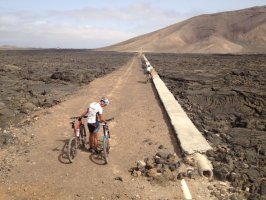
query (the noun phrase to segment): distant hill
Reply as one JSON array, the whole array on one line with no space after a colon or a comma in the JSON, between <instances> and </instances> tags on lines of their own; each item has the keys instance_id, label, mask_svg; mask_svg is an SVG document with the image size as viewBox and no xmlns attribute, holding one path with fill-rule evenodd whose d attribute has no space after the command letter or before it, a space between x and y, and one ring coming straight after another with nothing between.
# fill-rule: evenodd
<instances>
[{"instance_id":1,"label":"distant hill","mask_svg":"<svg viewBox=\"0 0 266 200\"><path fill-rule=\"evenodd\" d=\"M37 48L27 47L21 47L9 45L0 45L0 50L26 50L35 49Z\"/></svg>"},{"instance_id":2,"label":"distant hill","mask_svg":"<svg viewBox=\"0 0 266 200\"><path fill-rule=\"evenodd\" d=\"M0 50L13 50L18 49L18 47L9 45L0 45Z\"/></svg>"},{"instance_id":3,"label":"distant hill","mask_svg":"<svg viewBox=\"0 0 266 200\"><path fill-rule=\"evenodd\" d=\"M266 53L266 6L254 7L246 9L212 14L208 14L197 16L151 33L145 34L117 44L98 49L98 50L117 51L136 51L153 52L180 53Z\"/></svg>"}]
</instances>

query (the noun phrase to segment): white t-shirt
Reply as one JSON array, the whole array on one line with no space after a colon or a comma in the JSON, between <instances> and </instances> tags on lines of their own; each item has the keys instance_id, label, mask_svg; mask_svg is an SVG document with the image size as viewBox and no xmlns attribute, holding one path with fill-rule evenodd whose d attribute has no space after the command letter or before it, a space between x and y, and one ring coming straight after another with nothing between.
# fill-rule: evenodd
<instances>
[{"instance_id":1,"label":"white t-shirt","mask_svg":"<svg viewBox=\"0 0 266 200\"><path fill-rule=\"evenodd\" d=\"M147 71L150 72L151 72L152 68L153 67L149 65L147 68Z\"/></svg>"},{"instance_id":2,"label":"white t-shirt","mask_svg":"<svg viewBox=\"0 0 266 200\"><path fill-rule=\"evenodd\" d=\"M90 104L88 108L89 109L88 114L88 123L96 123L98 121L97 116L97 114L103 114L103 109L99 103L94 102Z\"/></svg>"}]
</instances>

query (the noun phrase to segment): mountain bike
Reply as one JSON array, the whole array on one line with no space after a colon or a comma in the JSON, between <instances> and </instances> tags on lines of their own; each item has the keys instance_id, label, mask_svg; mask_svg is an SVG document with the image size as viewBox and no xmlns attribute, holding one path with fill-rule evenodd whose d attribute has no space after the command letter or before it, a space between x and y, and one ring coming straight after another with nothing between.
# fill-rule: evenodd
<instances>
[{"instance_id":1,"label":"mountain bike","mask_svg":"<svg viewBox=\"0 0 266 200\"><path fill-rule=\"evenodd\" d=\"M73 130L73 135L69 140L68 144L68 148L67 152L68 158L71 163L73 162L77 153L77 150L78 148L85 149L86 139L86 132L85 127L82 121L82 117L78 116L79 117L72 117L69 119L74 119L74 120L70 122L71 126ZM83 117L86 118L87 116Z\"/></svg>"},{"instance_id":2,"label":"mountain bike","mask_svg":"<svg viewBox=\"0 0 266 200\"><path fill-rule=\"evenodd\" d=\"M115 119L113 118L109 118L111 119L107 119L106 122L101 123L99 124L103 126L103 135L102 144L98 153L104 159L106 165L109 161L109 157L110 145L109 141L110 137L110 133L108 123L106 123Z\"/></svg>"}]
</instances>

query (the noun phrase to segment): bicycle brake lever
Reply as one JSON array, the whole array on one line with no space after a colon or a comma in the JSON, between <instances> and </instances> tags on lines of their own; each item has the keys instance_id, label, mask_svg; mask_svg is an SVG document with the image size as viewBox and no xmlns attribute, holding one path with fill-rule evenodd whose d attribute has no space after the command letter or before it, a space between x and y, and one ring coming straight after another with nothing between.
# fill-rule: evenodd
<instances>
[{"instance_id":1,"label":"bicycle brake lever","mask_svg":"<svg viewBox=\"0 0 266 200\"><path fill-rule=\"evenodd\" d=\"M110 118L104 121L108 122L114 120L114 117L113 117L111 118Z\"/></svg>"}]
</instances>

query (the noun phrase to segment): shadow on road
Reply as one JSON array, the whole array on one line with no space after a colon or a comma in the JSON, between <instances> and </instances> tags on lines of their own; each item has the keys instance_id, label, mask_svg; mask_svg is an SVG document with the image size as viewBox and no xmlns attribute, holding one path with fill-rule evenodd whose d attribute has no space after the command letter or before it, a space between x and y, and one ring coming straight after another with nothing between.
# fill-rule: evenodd
<instances>
[{"instance_id":1,"label":"shadow on road","mask_svg":"<svg viewBox=\"0 0 266 200\"><path fill-rule=\"evenodd\" d=\"M66 140L60 140L58 141L62 141L64 144L62 148L61 149L58 147L54 148L53 151L58 151L61 153L58 156L58 161L62 163L63 164L70 164L70 162L68 158L67 151L67 150L69 139L64 139Z\"/></svg>"},{"instance_id":2,"label":"shadow on road","mask_svg":"<svg viewBox=\"0 0 266 200\"><path fill-rule=\"evenodd\" d=\"M145 84L147 83L146 79L145 81L137 81L138 83Z\"/></svg>"},{"instance_id":3,"label":"shadow on road","mask_svg":"<svg viewBox=\"0 0 266 200\"><path fill-rule=\"evenodd\" d=\"M89 157L92 162L98 165L106 165L106 164L103 157L102 153L97 154L95 153L93 154L91 154L90 157Z\"/></svg>"}]
</instances>

